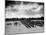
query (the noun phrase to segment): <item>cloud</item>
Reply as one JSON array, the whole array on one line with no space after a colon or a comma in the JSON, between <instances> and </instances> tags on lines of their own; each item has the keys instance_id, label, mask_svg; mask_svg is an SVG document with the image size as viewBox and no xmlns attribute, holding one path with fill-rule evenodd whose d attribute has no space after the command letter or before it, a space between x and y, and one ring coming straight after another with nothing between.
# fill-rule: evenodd
<instances>
[{"instance_id":1,"label":"cloud","mask_svg":"<svg viewBox=\"0 0 46 35\"><path fill-rule=\"evenodd\" d=\"M25 17L27 18L32 17L30 18L34 17L35 18L39 17L44 16L44 10L43 5L33 4L34 5L27 4L29 5L13 5L13 7L10 6L6 8L6 18L13 18L20 17L18 18ZM36 6L35 7L35 5L36 5Z\"/></svg>"}]
</instances>

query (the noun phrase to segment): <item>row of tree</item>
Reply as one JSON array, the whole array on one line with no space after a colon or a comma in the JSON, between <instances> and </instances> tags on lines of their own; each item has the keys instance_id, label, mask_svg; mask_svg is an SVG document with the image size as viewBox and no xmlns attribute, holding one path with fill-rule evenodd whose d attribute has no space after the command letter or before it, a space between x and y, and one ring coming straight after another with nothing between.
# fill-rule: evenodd
<instances>
[{"instance_id":1,"label":"row of tree","mask_svg":"<svg viewBox=\"0 0 46 35\"><path fill-rule=\"evenodd\" d=\"M14 21L25 20L44 20L44 17L40 17L42 18L6 18L5 21Z\"/></svg>"}]
</instances>

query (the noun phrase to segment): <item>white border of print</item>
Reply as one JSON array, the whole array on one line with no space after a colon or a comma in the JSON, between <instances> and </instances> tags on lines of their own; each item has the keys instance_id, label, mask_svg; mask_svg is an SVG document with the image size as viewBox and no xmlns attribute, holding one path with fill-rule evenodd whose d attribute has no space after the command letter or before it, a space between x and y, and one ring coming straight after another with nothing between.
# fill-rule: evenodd
<instances>
[{"instance_id":1,"label":"white border of print","mask_svg":"<svg viewBox=\"0 0 46 35\"><path fill-rule=\"evenodd\" d=\"M5 35L5 0L0 0L0 35ZM20 35L46 35L46 27L46 22L43 22L45 23L45 31L44 29L45 32L43 33L39 33L27 34L17 34ZM45 4L46 1L44 0L32 0L30 1L37 2L44 2ZM46 7L43 8L45 9L44 13L45 21L46 21ZM46 6L46 4L44 5ZM23 1L24 1L25 0L23 0Z\"/></svg>"}]
</instances>

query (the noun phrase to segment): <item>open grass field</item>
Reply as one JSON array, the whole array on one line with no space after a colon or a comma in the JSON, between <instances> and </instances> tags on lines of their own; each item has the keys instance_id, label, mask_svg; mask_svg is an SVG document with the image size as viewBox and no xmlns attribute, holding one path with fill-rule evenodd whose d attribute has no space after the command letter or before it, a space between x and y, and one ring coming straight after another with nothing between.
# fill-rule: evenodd
<instances>
[{"instance_id":1,"label":"open grass field","mask_svg":"<svg viewBox=\"0 0 46 35\"><path fill-rule=\"evenodd\" d=\"M26 24L23 24L24 20L23 22L19 21L9 21L5 23L5 31L6 35L10 34L8 35L13 34L18 34L29 33L37 33L44 32L44 23L41 27L40 24L34 25L34 27L31 26L34 24L30 23L32 25L29 25L30 27L29 26L28 28L28 23L26 28ZM41 22L41 25L43 21L39 21L41 20L38 21ZM34 21L33 20L33 22L34 22ZM36 20L36 22L37 22L37 21ZM17 23L16 24L16 22L17 22Z\"/></svg>"}]
</instances>

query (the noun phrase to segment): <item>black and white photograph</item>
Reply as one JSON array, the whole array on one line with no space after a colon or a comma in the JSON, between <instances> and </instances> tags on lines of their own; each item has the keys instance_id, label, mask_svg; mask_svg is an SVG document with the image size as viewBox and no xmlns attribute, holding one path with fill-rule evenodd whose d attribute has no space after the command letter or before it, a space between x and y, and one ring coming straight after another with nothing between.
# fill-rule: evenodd
<instances>
[{"instance_id":1,"label":"black and white photograph","mask_svg":"<svg viewBox=\"0 0 46 35\"><path fill-rule=\"evenodd\" d=\"M44 31L44 2L38 2L26 1L17 1L5 0L5 35L10 35L21 34L34 33L43 33Z\"/></svg>"}]
</instances>

